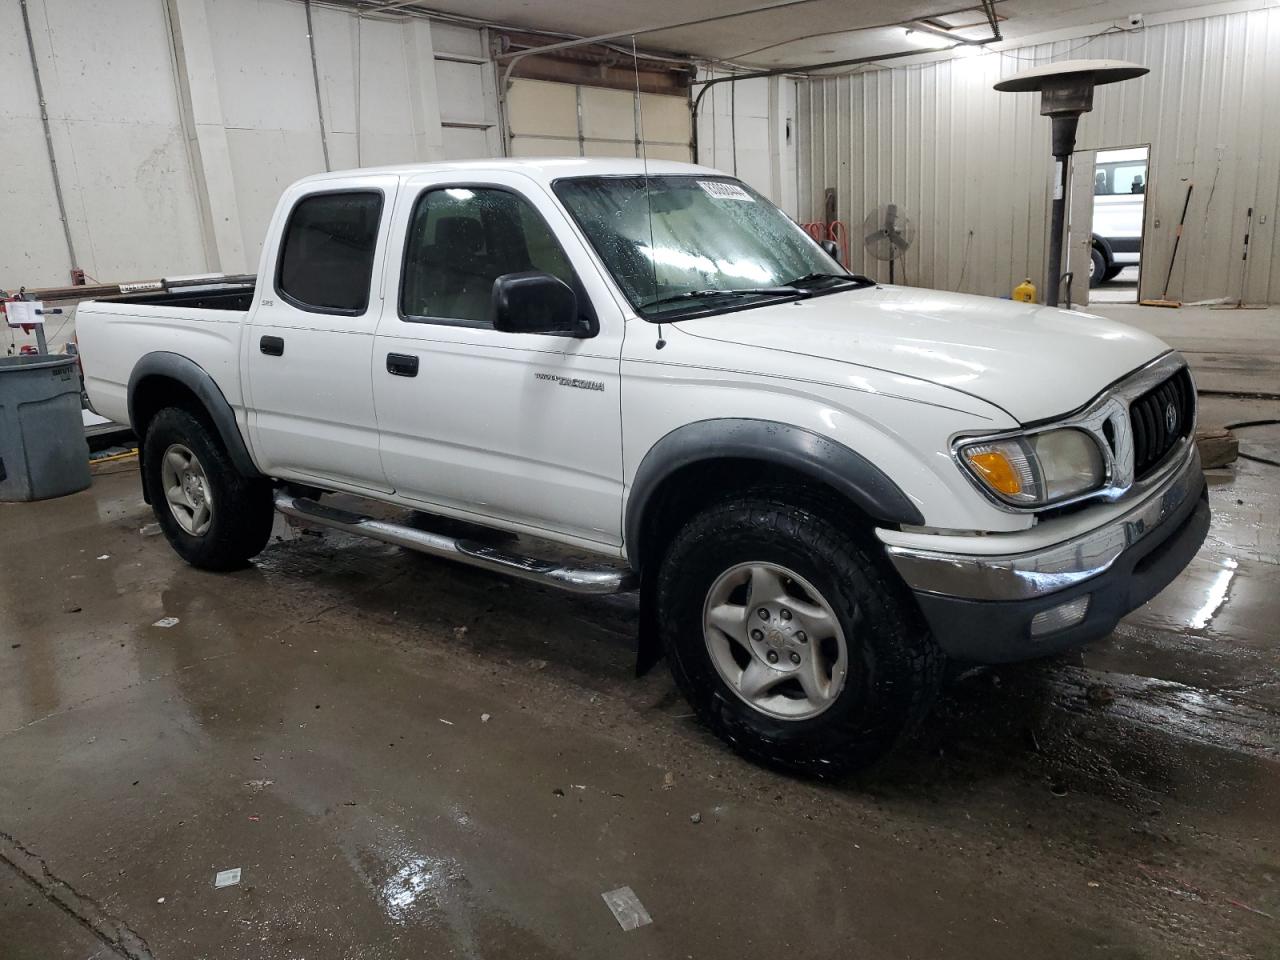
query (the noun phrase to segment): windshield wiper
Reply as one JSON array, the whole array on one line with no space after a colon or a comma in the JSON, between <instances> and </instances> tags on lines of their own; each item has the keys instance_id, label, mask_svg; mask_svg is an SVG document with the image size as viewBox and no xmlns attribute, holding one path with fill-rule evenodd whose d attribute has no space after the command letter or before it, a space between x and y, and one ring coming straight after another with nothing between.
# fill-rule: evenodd
<instances>
[{"instance_id":1,"label":"windshield wiper","mask_svg":"<svg viewBox=\"0 0 1280 960\"><path fill-rule=\"evenodd\" d=\"M688 300L726 296L735 297L750 295L775 296L807 296L809 292L791 285L782 286L747 288L716 289L712 288L686 291L657 299L641 304L642 308L646 308Z\"/></svg>"},{"instance_id":2,"label":"windshield wiper","mask_svg":"<svg viewBox=\"0 0 1280 960\"><path fill-rule=\"evenodd\" d=\"M843 283L853 283L860 287L874 285L875 281L862 275L852 274L812 273L789 281L789 285L795 287L805 286L825 280L837 280Z\"/></svg>"}]
</instances>

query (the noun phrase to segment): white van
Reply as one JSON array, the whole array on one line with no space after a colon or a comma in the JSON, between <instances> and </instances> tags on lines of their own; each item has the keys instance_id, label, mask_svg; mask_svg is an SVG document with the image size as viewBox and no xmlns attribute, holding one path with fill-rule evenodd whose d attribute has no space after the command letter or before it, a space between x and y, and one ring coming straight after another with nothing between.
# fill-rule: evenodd
<instances>
[{"instance_id":1,"label":"white van","mask_svg":"<svg viewBox=\"0 0 1280 960\"><path fill-rule=\"evenodd\" d=\"M1091 288L1112 279L1125 267L1139 263L1147 176L1147 147L1098 152L1095 165L1092 252L1089 278Z\"/></svg>"}]
</instances>

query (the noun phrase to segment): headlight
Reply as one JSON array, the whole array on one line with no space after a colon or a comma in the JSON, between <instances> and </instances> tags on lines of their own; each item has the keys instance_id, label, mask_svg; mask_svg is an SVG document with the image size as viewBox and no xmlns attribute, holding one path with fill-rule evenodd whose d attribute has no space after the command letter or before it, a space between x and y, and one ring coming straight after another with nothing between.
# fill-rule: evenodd
<instances>
[{"instance_id":1,"label":"headlight","mask_svg":"<svg viewBox=\"0 0 1280 960\"><path fill-rule=\"evenodd\" d=\"M1087 433L1074 429L1059 429L1025 436L969 443L959 448L960 459L980 485L1010 504L1030 507L1046 505L1066 499L1099 487L1105 476L1104 462L1098 445Z\"/></svg>"}]
</instances>

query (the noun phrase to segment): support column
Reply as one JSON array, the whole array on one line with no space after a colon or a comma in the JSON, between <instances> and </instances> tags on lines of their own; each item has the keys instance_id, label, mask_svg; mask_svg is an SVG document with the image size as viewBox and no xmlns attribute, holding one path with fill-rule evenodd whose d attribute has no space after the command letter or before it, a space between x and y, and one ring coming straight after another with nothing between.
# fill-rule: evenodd
<instances>
[{"instance_id":1,"label":"support column","mask_svg":"<svg viewBox=\"0 0 1280 960\"><path fill-rule=\"evenodd\" d=\"M229 273L251 272L257 265L247 263L240 227L240 220L234 180L216 77L209 24L204 0L165 0L165 11L171 37L179 99L179 108L187 141L209 270Z\"/></svg>"},{"instance_id":2,"label":"support column","mask_svg":"<svg viewBox=\"0 0 1280 960\"><path fill-rule=\"evenodd\" d=\"M415 141L415 157L421 161L444 160L444 152L438 91L435 72L435 58L429 20L413 18L404 25L405 58L408 76L408 95Z\"/></svg>"},{"instance_id":3,"label":"support column","mask_svg":"<svg viewBox=\"0 0 1280 960\"><path fill-rule=\"evenodd\" d=\"M790 115L790 98L792 79L782 76L768 78L769 139L770 161L770 199L788 214L795 217L798 213L796 174L796 143L793 119Z\"/></svg>"}]
</instances>

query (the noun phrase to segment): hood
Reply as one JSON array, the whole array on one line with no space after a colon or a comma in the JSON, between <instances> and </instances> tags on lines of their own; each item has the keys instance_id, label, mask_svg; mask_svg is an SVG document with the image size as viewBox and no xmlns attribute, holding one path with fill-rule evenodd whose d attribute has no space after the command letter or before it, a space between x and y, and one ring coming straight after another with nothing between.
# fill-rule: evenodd
<instances>
[{"instance_id":1,"label":"hood","mask_svg":"<svg viewBox=\"0 0 1280 960\"><path fill-rule=\"evenodd\" d=\"M836 360L924 380L974 396L999 406L1023 424L1060 416L1082 406L1110 384L1170 349L1161 340L1133 327L1088 314L999 299L903 287L884 286L843 292L798 301L678 322L683 333L721 341Z\"/></svg>"}]
</instances>

